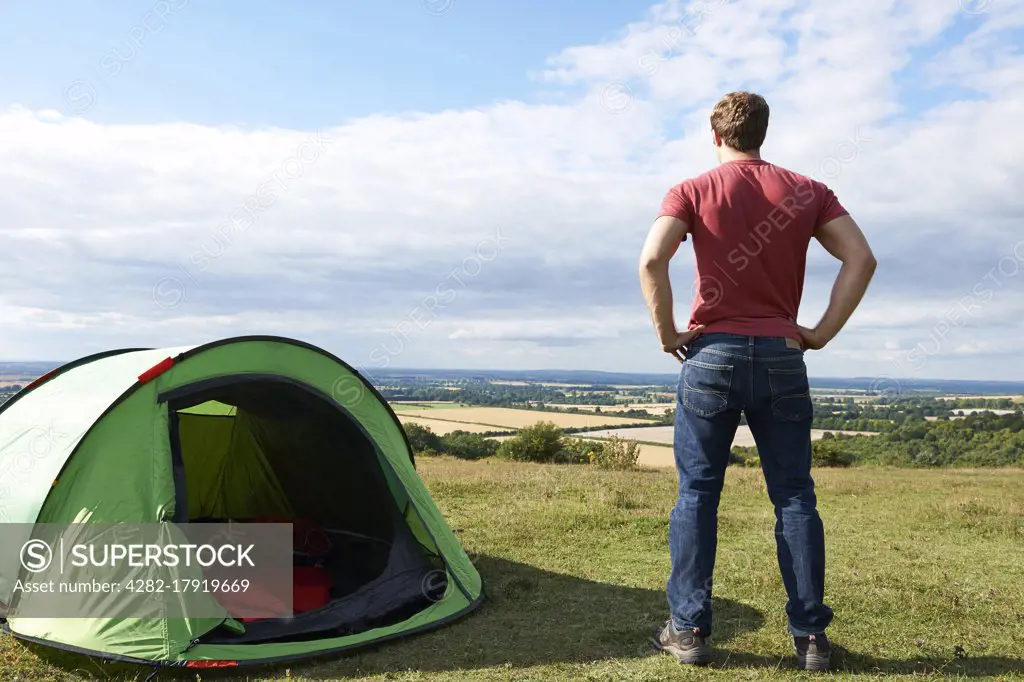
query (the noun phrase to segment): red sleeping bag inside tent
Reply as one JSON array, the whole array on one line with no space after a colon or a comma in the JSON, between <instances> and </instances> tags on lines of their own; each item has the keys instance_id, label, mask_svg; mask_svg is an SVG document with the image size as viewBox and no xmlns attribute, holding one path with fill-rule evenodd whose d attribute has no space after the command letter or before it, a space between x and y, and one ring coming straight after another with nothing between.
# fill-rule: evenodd
<instances>
[{"instance_id":1,"label":"red sleeping bag inside tent","mask_svg":"<svg viewBox=\"0 0 1024 682\"><path fill-rule=\"evenodd\" d=\"M293 570L293 599L292 610L295 615L322 607L330 601L330 591L334 585L331 576L323 567L307 565L294 565ZM289 523L293 525L293 552L312 558L325 558L330 550L330 542L325 534L307 520L276 517L260 517L244 521L254 523ZM285 606L279 599L256 583L251 582L246 592L216 592L217 601L231 614L250 613L257 609L271 609L283 611ZM252 622L267 619L250 617L235 617L242 622Z\"/></svg>"}]
</instances>

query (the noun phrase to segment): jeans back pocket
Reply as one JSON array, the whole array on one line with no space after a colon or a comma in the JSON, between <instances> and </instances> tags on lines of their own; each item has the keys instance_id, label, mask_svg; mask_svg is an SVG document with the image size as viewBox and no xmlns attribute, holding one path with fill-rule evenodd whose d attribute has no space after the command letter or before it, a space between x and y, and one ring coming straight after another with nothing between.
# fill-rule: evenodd
<instances>
[{"instance_id":1,"label":"jeans back pocket","mask_svg":"<svg viewBox=\"0 0 1024 682\"><path fill-rule=\"evenodd\" d=\"M712 364L688 359L683 365L682 388L684 408L700 416L712 417L727 410L733 370L733 365Z\"/></svg>"},{"instance_id":2,"label":"jeans back pocket","mask_svg":"<svg viewBox=\"0 0 1024 682\"><path fill-rule=\"evenodd\" d=\"M813 418L813 406L809 391L809 383L806 366L782 368L768 368L768 374L772 411L775 418L782 421L801 422Z\"/></svg>"}]
</instances>

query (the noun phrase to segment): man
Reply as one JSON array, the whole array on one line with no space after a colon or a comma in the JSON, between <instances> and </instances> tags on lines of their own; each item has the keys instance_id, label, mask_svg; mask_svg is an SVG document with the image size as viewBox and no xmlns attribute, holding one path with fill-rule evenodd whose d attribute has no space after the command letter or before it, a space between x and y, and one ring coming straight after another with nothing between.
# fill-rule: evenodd
<instances>
[{"instance_id":1,"label":"man","mask_svg":"<svg viewBox=\"0 0 1024 682\"><path fill-rule=\"evenodd\" d=\"M831 648L825 632L834 614L824 602L825 546L811 472L811 428L813 412L803 351L822 349L839 333L862 299L877 264L861 230L826 185L767 162L759 155L768 127L769 107L760 95L736 91L719 100L710 118L718 167L670 189L644 245L640 261L640 282L663 349L683 363L677 393L674 444L680 491L668 525L672 569L666 588L671 618L655 636L655 646L686 663L706 664L711 658L712 582L717 540L717 511L732 443L742 412L754 436L776 519L775 532L779 567L788 597L786 611L800 669L823 670L829 668ZM823 318L811 329L796 323L804 279L806 255L812 236L842 264ZM686 331L677 331L668 263L686 237L691 236L696 258L696 290Z\"/></svg>"}]
</instances>

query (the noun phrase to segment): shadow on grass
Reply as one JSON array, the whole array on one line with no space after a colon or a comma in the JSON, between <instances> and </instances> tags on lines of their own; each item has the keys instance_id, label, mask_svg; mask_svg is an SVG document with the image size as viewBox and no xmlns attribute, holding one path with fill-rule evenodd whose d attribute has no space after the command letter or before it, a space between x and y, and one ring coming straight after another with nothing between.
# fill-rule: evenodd
<instances>
[{"instance_id":1,"label":"shadow on grass","mask_svg":"<svg viewBox=\"0 0 1024 682\"><path fill-rule=\"evenodd\" d=\"M960 658L952 651L948 657L924 656L909 660L889 659L848 651L840 645L835 647L832 659L832 673L841 673L885 675L936 675L972 678L977 677L989 678L1009 674L1024 674L1024 659L998 656L967 656ZM781 658L731 651L726 647L715 652L711 668L739 669L769 668L790 671L796 671L795 657L791 655Z\"/></svg>"},{"instance_id":2,"label":"shadow on grass","mask_svg":"<svg viewBox=\"0 0 1024 682\"><path fill-rule=\"evenodd\" d=\"M485 581L486 599L477 611L450 626L422 636L343 659L320 663L300 673L315 680L406 671L440 672L507 666L515 668L647 657L655 654L649 638L668 616L665 591L596 582L492 557L481 557L476 563ZM730 600L715 600L715 641L726 642L742 632L760 629L765 619L756 609Z\"/></svg>"},{"instance_id":3,"label":"shadow on grass","mask_svg":"<svg viewBox=\"0 0 1024 682\"><path fill-rule=\"evenodd\" d=\"M395 640L345 656L337 655L271 666L247 666L230 671L201 670L203 680L283 678L289 668L293 676L314 680L333 680L402 671L450 672L508 665L514 668L617 659L639 658L655 655L648 638L667 617L667 604L664 591L601 583L543 570L529 565L486 556L475 562L485 581L486 598L477 610L450 625L431 632ZM100 680L145 679L150 669L93 661L44 646L24 645L50 665L68 672L86 671ZM740 632L760 629L764 617L753 608L727 600L715 600L715 642L727 642ZM195 679L195 671L161 670L157 680ZM91 679L80 672L69 679Z\"/></svg>"},{"instance_id":4,"label":"shadow on grass","mask_svg":"<svg viewBox=\"0 0 1024 682\"><path fill-rule=\"evenodd\" d=\"M441 629L342 655L336 655L271 666L247 666L231 671L202 670L202 680L285 679L287 674L309 680L354 679L372 675L411 671L446 673L496 667L519 668L665 656L654 652L648 638L668 615L664 591L595 582L493 557L480 557L476 565L485 579L486 599L475 612ZM854 673L955 674L965 678L1024 672L1024 660L998 657L969 657L958 660L951 650L949 658L925 657L913 660L893 660L837 649L833 659L834 670ZM715 599L715 651L711 669L795 669L793 656L775 657L730 650L730 641L740 634L762 628L765 617L754 608L729 600ZM29 646L32 651L55 669L46 679L142 680L151 672L148 668L105 663L39 646ZM164 668L156 680L195 679L195 673Z\"/></svg>"}]
</instances>

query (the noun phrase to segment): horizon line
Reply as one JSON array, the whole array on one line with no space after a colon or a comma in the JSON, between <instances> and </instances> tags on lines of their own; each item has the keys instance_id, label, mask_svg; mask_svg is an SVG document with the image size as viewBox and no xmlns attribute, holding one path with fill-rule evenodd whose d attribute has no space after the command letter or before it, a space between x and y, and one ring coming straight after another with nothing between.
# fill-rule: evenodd
<instances>
[{"instance_id":1,"label":"horizon line","mask_svg":"<svg viewBox=\"0 0 1024 682\"><path fill-rule=\"evenodd\" d=\"M435 367L390 367L369 369L347 363L365 377L371 377L375 374L438 372L452 372L486 374L573 373L605 374L622 376L653 375L668 377L678 376L678 372L672 372L652 370L640 371L618 371L614 370L553 368L543 369L499 369ZM909 384L933 382L955 382L1018 385L1024 387L1024 379L980 379L958 378L928 378L920 377L916 379L905 379ZM878 380L903 384L899 378L888 376L839 376L809 375L810 380L872 381ZM0 359L0 364L41 364L59 367L74 361L34 360L12 360Z\"/></svg>"}]
</instances>

